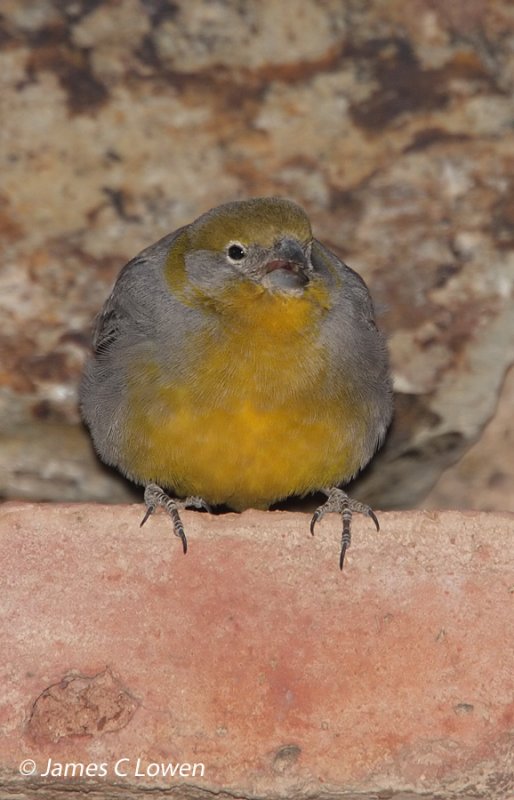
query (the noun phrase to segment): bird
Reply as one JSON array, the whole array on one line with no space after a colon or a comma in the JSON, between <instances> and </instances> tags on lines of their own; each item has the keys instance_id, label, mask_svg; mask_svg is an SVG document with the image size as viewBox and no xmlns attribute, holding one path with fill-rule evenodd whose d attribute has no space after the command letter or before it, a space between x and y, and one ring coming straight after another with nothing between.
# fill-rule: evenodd
<instances>
[{"instance_id":1,"label":"bird","mask_svg":"<svg viewBox=\"0 0 514 800\"><path fill-rule=\"evenodd\" d=\"M293 201L282 197L256 197L221 204L148 247L123 267L95 323L91 355L85 365L79 391L81 413L100 458L144 489L145 514L141 526L159 506L165 509L186 553L187 539L179 511L186 507L209 510L216 505L234 510L263 509L286 498L320 492L327 498L313 513L310 530L329 512L342 516L340 569L351 541L352 513L367 514L379 530L378 518L370 507L348 496L342 487L368 463L384 439L393 411L391 376L385 335L376 326L373 302L363 278L314 237L307 213Z\"/></svg>"}]
</instances>

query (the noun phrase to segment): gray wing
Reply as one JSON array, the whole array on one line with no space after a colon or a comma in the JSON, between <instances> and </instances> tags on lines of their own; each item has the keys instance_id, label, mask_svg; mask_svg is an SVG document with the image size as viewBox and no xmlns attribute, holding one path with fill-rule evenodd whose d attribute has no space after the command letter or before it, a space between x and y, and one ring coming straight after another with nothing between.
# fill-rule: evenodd
<instances>
[{"instance_id":1,"label":"gray wing","mask_svg":"<svg viewBox=\"0 0 514 800\"><path fill-rule=\"evenodd\" d=\"M368 446L366 459L370 457L383 438L392 416L392 389L388 356L385 337L376 325L373 302L366 284L359 274L349 267L317 241L312 250L314 266L331 273L336 301L325 320L322 336L327 350L333 352L330 361L334 366L333 380L343 393L347 392L367 407L370 421L368 428Z\"/></svg>"},{"instance_id":2,"label":"gray wing","mask_svg":"<svg viewBox=\"0 0 514 800\"><path fill-rule=\"evenodd\" d=\"M92 346L95 356L102 356L114 346L129 324L132 333L136 339L140 329L147 329L148 325L156 299L147 289L150 284L155 288L156 278L155 271L156 267L160 268L175 238L184 229L181 228L147 248L125 265L119 274L114 287L103 308L95 321L92 338Z\"/></svg>"},{"instance_id":3,"label":"gray wing","mask_svg":"<svg viewBox=\"0 0 514 800\"><path fill-rule=\"evenodd\" d=\"M159 343L156 333L166 319L168 325L173 324L174 312L172 299L166 287L163 269L169 249L178 231L169 235L140 253L121 270L113 289L96 320L92 340L93 352L85 366L79 390L79 395L82 417L90 429L95 446L104 461L124 469L120 463L120 448L124 433L125 404L127 395L127 373L135 355L151 358Z\"/></svg>"}]
</instances>

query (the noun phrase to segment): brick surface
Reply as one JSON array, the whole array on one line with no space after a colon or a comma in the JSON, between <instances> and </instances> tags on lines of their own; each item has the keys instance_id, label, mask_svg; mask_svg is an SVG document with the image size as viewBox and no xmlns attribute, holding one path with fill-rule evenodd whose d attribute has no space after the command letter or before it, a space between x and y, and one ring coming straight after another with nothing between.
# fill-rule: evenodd
<instances>
[{"instance_id":1,"label":"brick surface","mask_svg":"<svg viewBox=\"0 0 514 800\"><path fill-rule=\"evenodd\" d=\"M338 570L339 522L326 517L311 538L306 514L252 511L218 516L183 512L190 549L185 557L163 513L154 516L141 530L141 506L39 505L8 503L0 508L0 654L0 797L56 797L89 793L87 797L218 797L498 798L514 798L513 758L514 710L514 514L411 512L380 514L380 534L367 519L354 520L354 539L343 574ZM36 762L33 775L20 776L19 765L28 758Z\"/></svg>"}]
</instances>

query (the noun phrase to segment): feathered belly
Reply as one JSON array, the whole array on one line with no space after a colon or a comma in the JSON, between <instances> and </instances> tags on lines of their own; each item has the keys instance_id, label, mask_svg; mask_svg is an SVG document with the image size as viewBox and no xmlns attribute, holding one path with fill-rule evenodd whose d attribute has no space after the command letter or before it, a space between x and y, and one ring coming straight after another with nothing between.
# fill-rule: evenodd
<instances>
[{"instance_id":1,"label":"feathered belly","mask_svg":"<svg viewBox=\"0 0 514 800\"><path fill-rule=\"evenodd\" d=\"M154 482L173 491L177 496L198 495L211 504L226 504L236 510L252 507L266 507L276 500L292 495L301 495L325 486L336 485L355 474L367 458L365 451L365 421L362 410L343 406L340 399L315 396L291 399L289 403L266 408L247 399L240 403L232 402L229 406L194 402L185 391L172 390L167 404L162 396L152 404L132 402L132 417L127 429L132 432L125 444L122 467L129 476L141 483Z\"/></svg>"}]
</instances>

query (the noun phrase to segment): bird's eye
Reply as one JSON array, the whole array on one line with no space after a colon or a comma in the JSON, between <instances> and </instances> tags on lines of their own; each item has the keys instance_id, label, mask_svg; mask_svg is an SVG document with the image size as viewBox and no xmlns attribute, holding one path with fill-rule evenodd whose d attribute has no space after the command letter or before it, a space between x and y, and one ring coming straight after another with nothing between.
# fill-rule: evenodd
<instances>
[{"instance_id":1,"label":"bird's eye","mask_svg":"<svg viewBox=\"0 0 514 800\"><path fill-rule=\"evenodd\" d=\"M237 243L232 243L228 248L227 253L230 259L234 261L240 261L244 259L246 255L246 251L244 247Z\"/></svg>"}]
</instances>

